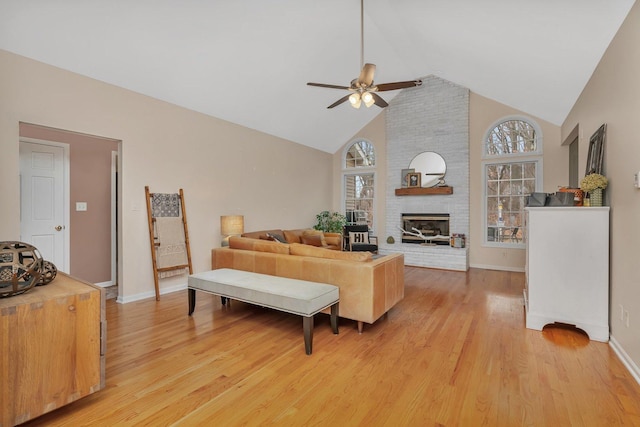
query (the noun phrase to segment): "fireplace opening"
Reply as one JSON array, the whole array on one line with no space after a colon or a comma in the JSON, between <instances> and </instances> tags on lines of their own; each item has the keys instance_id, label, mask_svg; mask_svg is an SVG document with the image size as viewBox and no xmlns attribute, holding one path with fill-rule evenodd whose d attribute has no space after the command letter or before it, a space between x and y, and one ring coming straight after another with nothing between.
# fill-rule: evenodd
<instances>
[{"instance_id":1,"label":"fireplace opening","mask_svg":"<svg viewBox=\"0 0 640 427\"><path fill-rule=\"evenodd\" d=\"M402 242L406 243L423 244L428 243L440 245L450 245L449 230L450 214L424 213L402 213L402 229L407 232L402 234ZM446 236L440 238L435 236Z\"/></svg>"}]
</instances>

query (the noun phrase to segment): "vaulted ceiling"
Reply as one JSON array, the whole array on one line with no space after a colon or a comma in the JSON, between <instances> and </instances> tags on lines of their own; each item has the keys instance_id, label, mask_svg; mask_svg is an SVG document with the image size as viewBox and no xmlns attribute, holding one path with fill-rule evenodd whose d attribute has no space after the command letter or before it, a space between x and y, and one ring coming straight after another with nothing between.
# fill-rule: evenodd
<instances>
[{"instance_id":1,"label":"vaulted ceiling","mask_svg":"<svg viewBox=\"0 0 640 427\"><path fill-rule=\"evenodd\" d=\"M306 86L307 81L348 86L360 71L360 0L106 0L0 0L0 48L137 92L327 152L332 153L382 111L377 107L354 109L346 103L332 109L325 108L347 92ZM415 79L433 74L483 95L558 125L564 120L635 0L365 0L364 27L365 40L364 60L377 64L376 83ZM397 92L385 92L380 94L389 102Z\"/></svg>"}]
</instances>

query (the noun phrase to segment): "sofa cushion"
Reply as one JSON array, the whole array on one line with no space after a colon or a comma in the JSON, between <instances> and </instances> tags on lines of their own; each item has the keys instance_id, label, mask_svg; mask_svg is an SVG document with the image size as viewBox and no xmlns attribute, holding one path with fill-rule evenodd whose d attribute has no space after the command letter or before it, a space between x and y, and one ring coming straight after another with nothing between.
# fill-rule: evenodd
<instances>
[{"instance_id":1,"label":"sofa cushion","mask_svg":"<svg viewBox=\"0 0 640 427\"><path fill-rule=\"evenodd\" d=\"M321 236L317 235L309 235L303 234L300 238L302 244L314 246L319 247L324 247Z\"/></svg>"},{"instance_id":2,"label":"sofa cushion","mask_svg":"<svg viewBox=\"0 0 640 427\"><path fill-rule=\"evenodd\" d=\"M327 241L326 243L324 232L320 230L310 229L309 230L305 230L302 235L302 237L310 237L308 236L315 237L319 237L321 241L321 246L324 247L328 246ZM313 245L316 246L318 245Z\"/></svg>"},{"instance_id":3,"label":"sofa cushion","mask_svg":"<svg viewBox=\"0 0 640 427\"><path fill-rule=\"evenodd\" d=\"M244 237L232 236L229 240L229 247L233 249L250 250L262 252L267 252L281 254L289 254L289 245L276 242Z\"/></svg>"},{"instance_id":4,"label":"sofa cushion","mask_svg":"<svg viewBox=\"0 0 640 427\"><path fill-rule=\"evenodd\" d=\"M289 250L291 255L306 256L321 258L364 262L372 260L372 254L368 252L344 252L306 245L293 243L289 245Z\"/></svg>"},{"instance_id":5,"label":"sofa cushion","mask_svg":"<svg viewBox=\"0 0 640 427\"><path fill-rule=\"evenodd\" d=\"M283 233L285 238L288 243L301 243L300 238L304 230L284 230Z\"/></svg>"},{"instance_id":6,"label":"sofa cushion","mask_svg":"<svg viewBox=\"0 0 640 427\"><path fill-rule=\"evenodd\" d=\"M282 236L284 235L282 230L278 229L273 229L275 230L263 230L251 232L246 232L241 235L243 237L253 238L254 239L267 238L267 234L278 234Z\"/></svg>"}]
</instances>

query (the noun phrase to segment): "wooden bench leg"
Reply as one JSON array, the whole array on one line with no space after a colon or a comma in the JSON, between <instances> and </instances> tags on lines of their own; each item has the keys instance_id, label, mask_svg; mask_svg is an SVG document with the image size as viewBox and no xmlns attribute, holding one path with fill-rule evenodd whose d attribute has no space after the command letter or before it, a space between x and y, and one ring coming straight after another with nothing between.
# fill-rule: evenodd
<instances>
[{"instance_id":1,"label":"wooden bench leg","mask_svg":"<svg viewBox=\"0 0 640 427\"><path fill-rule=\"evenodd\" d=\"M330 316L331 322L331 326L334 334L338 334L339 333L338 328L338 311L339 303L337 303L331 306L331 318Z\"/></svg>"},{"instance_id":2,"label":"wooden bench leg","mask_svg":"<svg viewBox=\"0 0 640 427\"><path fill-rule=\"evenodd\" d=\"M190 317L194 311L195 307L196 300L195 291L194 289L188 289L189 312L190 313L188 313Z\"/></svg>"},{"instance_id":3,"label":"wooden bench leg","mask_svg":"<svg viewBox=\"0 0 640 427\"><path fill-rule=\"evenodd\" d=\"M310 317L303 316L303 327L304 335L305 351L307 355L310 355L312 352L313 330L314 326L314 320L313 316L308 316Z\"/></svg>"},{"instance_id":4,"label":"wooden bench leg","mask_svg":"<svg viewBox=\"0 0 640 427\"><path fill-rule=\"evenodd\" d=\"M363 328L364 322L360 321L357 321L357 329L359 334L362 334L363 330Z\"/></svg>"}]
</instances>

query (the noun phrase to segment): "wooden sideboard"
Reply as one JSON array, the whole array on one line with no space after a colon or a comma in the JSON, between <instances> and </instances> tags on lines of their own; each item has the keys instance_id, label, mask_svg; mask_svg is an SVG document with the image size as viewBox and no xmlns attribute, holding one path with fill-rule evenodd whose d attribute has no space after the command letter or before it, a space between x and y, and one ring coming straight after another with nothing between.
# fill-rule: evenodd
<instances>
[{"instance_id":1,"label":"wooden sideboard","mask_svg":"<svg viewBox=\"0 0 640 427\"><path fill-rule=\"evenodd\" d=\"M35 418L104 388L105 378L106 324L104 289L58 272L57 278L46 286L36 287L21 295L0 299L0 407L2 411L0 427L14 426Z\"/></svg>"}]
</instances>

